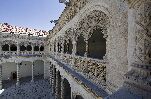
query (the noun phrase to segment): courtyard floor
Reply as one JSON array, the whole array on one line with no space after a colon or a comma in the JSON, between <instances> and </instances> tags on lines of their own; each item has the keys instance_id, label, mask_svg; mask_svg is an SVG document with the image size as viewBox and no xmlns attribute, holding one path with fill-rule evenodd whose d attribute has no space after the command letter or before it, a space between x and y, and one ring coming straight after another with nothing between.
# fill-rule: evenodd
<instances>
[{"instance_id":1,"label":"courtyard floor","mask_svg":"<svg viewBox=\"0 0 151 99\"><path fill-rule=\"evenodd\" d=\"M20 86L16 86L15 84L11 86L8 88L4 89L4 90L0 95L0 99L54 99L54 98L51 94L51 90L50 85L48 80L41 79L37 79L33 82L29 82L31 81L25 83L21 83L21 85ZM27 78L23 80L29 79Z\"/></svg>"}]
</instances>

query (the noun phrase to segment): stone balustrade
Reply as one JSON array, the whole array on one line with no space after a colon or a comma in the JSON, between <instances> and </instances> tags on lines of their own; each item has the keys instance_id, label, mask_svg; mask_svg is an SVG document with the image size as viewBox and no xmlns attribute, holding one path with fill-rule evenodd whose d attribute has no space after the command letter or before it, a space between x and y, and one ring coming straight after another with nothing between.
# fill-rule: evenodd
<instances>
[{"instance_id":1,"label":"stone balustrade","mask_svg":"<svg viewBox=\"0 0 151 99\"><path fill-rule=\"evenodd\" d=\"M80 56L75 56L68 54L57 53L55 54L55 58L56 58L61 61L65 63L66 64L70 65L76 72L78 72L85 77L99 86L101 86L105 87L106 85L106 68L107 62L105 60L101 60L89 58Z\"/></svg>"}]
</instances>

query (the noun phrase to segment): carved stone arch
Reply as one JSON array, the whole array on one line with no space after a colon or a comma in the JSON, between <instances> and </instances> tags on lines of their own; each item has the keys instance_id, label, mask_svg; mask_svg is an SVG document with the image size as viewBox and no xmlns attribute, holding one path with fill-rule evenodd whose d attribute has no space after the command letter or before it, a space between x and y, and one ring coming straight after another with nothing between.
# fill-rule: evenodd
<instances>
[{"instance_id":1,"label":"carved stone arch","mask_svg":"<svg viewBox=\"0 0 151 99\"><path fill-rule=\"evenodd\" d=\"M9 51L9 45L7 44L3 44L2 47L2 51Z\"/></svg>"},{"instance_id":2,"label":"carved stone arch","mask_svg":"<svg viewBox=\"0 0 151 99\"><path fill-rule=\"evenodd\" d=\"M80 95L76 95L75 98L76 99L85 99Z\"/></svg>"},{"instance_id":3,"label":"carved stone arch","mask_svg":"<svg viewBox=\"0 0 151 99\"><path fill-rule=\"evenodd\" d=\"M93 32L98 29L101 29L103 31L101 33L103 34L103 38L107 39L108 35L107 34L107 28L106 27L102 27L102 25L96 25L92 27L89 29L88 35L88 39L92 36Z\"/></svg>"},{"instance_id":4,"label":"carved stone arch","mask_svg":"<svg viewBox=\"0 0 151 99\"><path fill-rule=\"evenodd\" d=\"M67 80L69 79L64 78L63 81L63 90L64 94L63 95L64 99L71 99L71 85L69 81Z\"/></svg>"},{"instance_id":5,"label":"carved stone arch","mask_svg":"<svg viewBox=\"0 0 151 99\"><path fill-rule=\"evenodd\" d=\"M17 45L17 42L13 40L5 40L4 39L3 44L9 44L9 45L13 44Z\"/></svg>"},{"instance_id":6,"label":"carved stone arch","mask_svg":"<svg viewBox=\"0 0 151 99\"><path fill-rule=\"evenodd\" d=\"M10 51L17 51L17 47L16 44L11 44L10 47Z\"/></svg>"},{"instance_id":7,"label":"carved stone arch","mask_svg":"<svg viewBox=\"0 0 151 99\"><path fill-rule=\"evenodd\" d=\"M93 10L95 11L92 11L81 20L78 24L78 31L84 34L82 35L85 35L86 39L88 36L89 38L91 34L89 34L92 29L93 28L97 28L98 26L103 28L105 30L104 33L106 37L107 33L107 29L109 28L109 18L104 12L97 10Z\"/></svg>"},{"instance_id":8,"label":"carved stone arch","mask_svg":"<svg viewBox=\"0 0 151 99\"><path fill-rule=\"evenodd\" d=\"M103 28L99 27L95 26L97 27L92 28L91 32L88 34L91 34L88 39L88 56L94 58L103 59L105 57L106 53L106 38L105 38L103 33L101 32L103 32Z\"/></svg>"},{"instance_id":9,"label":"carved stone arch","mask_svg":"<svg viewBox=\"0 0 151 99\"><path fill-rule=\"evenodd\" d=\"M74 29L72 28L70 28L65 31L65 36L67 39L71 38L72 40L74 33Z\"/></svg>"},{"instance_id":10,"label":"carved stone arch","mask_svg":"<svg viewBox=\"0 0 151 99\"><path fill-rule=\"evenodd\" d=\"M39 42L39 49L40 51L44 51L44 43L43 42Z\"/></svg>"}]
</instances>

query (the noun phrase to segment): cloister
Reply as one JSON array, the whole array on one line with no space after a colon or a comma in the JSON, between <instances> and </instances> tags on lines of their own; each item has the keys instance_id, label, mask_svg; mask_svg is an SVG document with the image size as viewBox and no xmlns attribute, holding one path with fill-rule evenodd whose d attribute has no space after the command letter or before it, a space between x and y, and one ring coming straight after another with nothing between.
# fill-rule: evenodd
<instances>
[{"instance_id":1,"label":"cloister","mask_svg":"<svg viewBox=\"0 0 151 99\"><path fill-rule=\"evenodd\" d=\"M151 24L151 0L70 0L66 3L66 6L52 30L45 32L25 29L16 31L7 24L1 24L0 31L0 89L5 88L3 82L15 82L16 86L21 86L21 78L29 77L32 83L37 76L42 76L42 79L48 80L51 87L51 93L55 99L150 99L151 95Z\"/></svg>"}]
</instances>

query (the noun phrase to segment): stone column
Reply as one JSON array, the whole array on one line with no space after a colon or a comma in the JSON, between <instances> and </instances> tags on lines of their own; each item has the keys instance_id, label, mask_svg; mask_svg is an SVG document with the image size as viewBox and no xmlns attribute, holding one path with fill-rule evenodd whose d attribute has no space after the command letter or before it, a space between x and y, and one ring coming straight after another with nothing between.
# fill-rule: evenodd
<instances>
[{"instance_id":1,"label":"stone column","mask_svg":"<svg viewBox=\"0 0 151 99\"><path fill-rule=\"evenodd\" d=\"M56 89L55 91L56 78L56 75L55 77L56 73L55 66L53 64L53 69L52 82L52 94L56 95L55 94Z\"/></svg>"},{"instance_id":2,"label":"stone column","mask_svg":"<svg viewBox=\"0 0 151 99\"><path fill-rule=\"evenodd\" d=\"M32 48L32 56L34 53L34 46L32 45L31 44Z\"/></svg>"},{"instance_id":3,"label":"stone column","mask_svg":"<svg viewBox=\"0 0 151 99\"><path fill-rule=\"evenodd\" d=\"M64 55L64 40L62 40L61 47L62 45L61 54L61 58L63 61Z\"/></svg>"},{"instance_id":4,"label":"stone column","mask_svg":"<svg viewBox=\"0 0 151 99\"><path fill-rule=\"evenodd\" d=\"M75 55L76 53L77 47L76 49L77 45L77 44L76 40L73 40L72 45L73 43L72 55Z\"/></svg>"},{"instance_id":5,"label":"stone column","mask_svg":"<svg viewBox=\"0 0 151 99\"><path fill-rule=\"evenodd\" d=\"M128 18L128 25L129 23L128 30L128 59L129 71L126 75L126 85L133 87L136 87L132 89L137 89L136 91L141 94L143 93L145 99L148 90L148 92L151 92L151 85L148 83L150 83L151 73L151 65L150 67L151 61L151 26L149 25L151 22L151 4L150 0L127 0L128 2L129 7ZM144 88L145 90L143 90ZM146 90L146 92L144 91Z\"/></svg>"},{"instance_id":6,"label":"stone column","mask_svg":"<svg viewBox=\"0 0 151 99\"><path fill-rule=\"evenodd\" d=\"M11 44L7 44L9 45L9 56L11 52L10 48Z\"/></svg>"},{"instance_id":7,"label":"stone column","mask_svg":"<svg viewBox=\"0 0 151 99\"><path fill-rule=\"evenodd\" d=\"M45 76L47 76L46 73L46 69L47 65L46 67L47 62L45 60L44 63L44 79L48 78Z\"/></svg>"},{"instance_id":8,"label":"stone column","mask_svg":"<svg viewBox=\"0 0 151 99\"><path fill-rule=\"evenodd\" d=\"M72 45L73 43L72 55L73 59L72 60L72 64L74 67L75 61L75 57L77 49L77 44L76 40L73 40Z\"/></svg>"},{"instance_id":9,"label":"stone column","mask_svg":"<svg viewBox=\"0 0 151 99\"><path fill-rule=\"evenodd\" d=\"M84 56L87 57L88 55L88 39L85 40L86 46L85 52Z\"/></svg>"},{"instance_id":10,"label":"stone column","mask_svg":"<svg viewBox=\"0 0 151 99\"><path fill-rule=\"evenodd\" d=\"M16 85L19 85L21 83L19 82L20 76L20 70L19 72L20 68L20 63L17 63L17 80Z\"/></svg>"},{"instance_id":11,"label":"stone column","mask_svg":"<svg viewBox=\"0 0 151 99\"><path fill-rule=\"evenodd\" d=\"M56 82L55 87L56 91L55 92L55 98L58 99L58 86L59 88L58 83L58 77L56 72L55 79L56 77L56 81L55 84Z\"/></svg>"},{"instance_id":12,"label":"stone column","mask_svg":"<svg viewBox=\"0 0 151 99\"><path fill-rule=\"evenodd\" d=\"M58 53L58 41L56 41L56 53Z\"/></svg>"},{"instance_id":13,"label":"stone column","mask_svg":"<svg viewBox=\"0 0 151 99\"><path fill-rule=\"evenodd\" d=\"M69 42L70 41L66 40L66 54L69 53Z\"/></svg>"},{"instance_id":14,"label":"stone column","mask_svg":"<svg viewBox=\"0 0 151 99\"><path fill-rule=\"evenodd\" d=\"M17 42L17 55L19 55L20 51L19 42Z\"/></svg>"},{"instance_id":15,"label":"stone column","mask_svg":"<svg viewBox=\"0 0 151 99\"><path fill-rule=\"evenodd\" d=\"M63 39L61 45L62 47L61 52L63 55L64 51L64 40Z\"/></svg>"},{"instance_id":16,"label":"stone column","mask_svg":"<svg viewBox=\"0 0 151 99\"><path fill-rule=\"evenodd\" d=\"M32 62L32 78L31 82L34 82L34 62Z\"/></svg>"},{"instance_id":17,"label":"stone column","mask_svg":"<svg viewBox=\"0 0 151 99\"><path fill-rule=\"evenodd\" d=\"M61 77L61 99L64 99L64 82L63 84L64 79L65 78Z\"/></svg>"},{"instance_id":18,"label":"stone column","mask_svg":"<svg viewBox=\"0 0 151 99\"><path fill-rule=\"evenodd\" d=\"M50 84L52 87L52 73L53 75L52 68L52 64L50 62L49 72L49 76Z\"/></svg>"},{"instance_id":19,"label":"stone column","mask_svg":"<svg viewBox=\"0 0 151 99\"><path fill-rule=\"evenodd\" d=\"M2 65L0 65L0 91L2 88Z\"/></svg>"}]
</instances>

